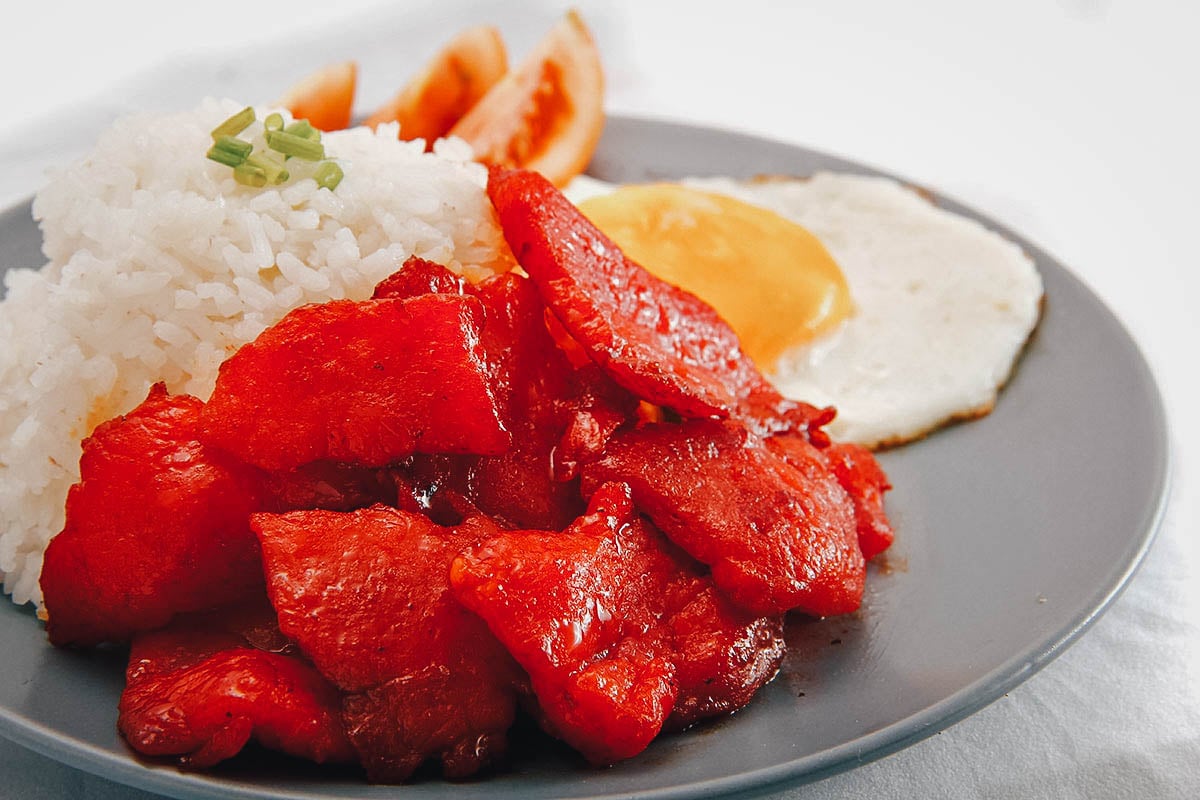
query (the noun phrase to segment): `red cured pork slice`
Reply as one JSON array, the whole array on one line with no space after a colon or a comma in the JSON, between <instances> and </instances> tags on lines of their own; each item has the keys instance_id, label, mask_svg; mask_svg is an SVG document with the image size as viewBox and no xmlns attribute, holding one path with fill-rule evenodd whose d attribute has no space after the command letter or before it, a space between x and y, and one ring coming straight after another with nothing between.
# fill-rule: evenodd
<instances>
[{"instance_id":1,"label":"red cured pork slice","mask_svg":"<svg viewBox=\"0 0 1200 800\"><path fill-rule=\"evenodd\" d=\"M716 589L708 575L683 581L676 591L679 595L678 608L669 618L676 654L678 697L665 727L674 730L682 729L702 719L732 712L745 706L762 686L776 675L786 651L782 616L759 617L737 608Z\"/></svg>"},{"instance_id":2,"label":"red cured pork slice","mask_svg":"<svg viewBox=\"0 0 1200 800\"><path fill-rule=\"evenodd\" d=\"M406 292L459 290L478 298L484 309L481 344L503 425L513 434L513 446L503 454L492 456L417 455L407 464L413 482L424 494L447 488L461 494L487 515L510 527L560 530L582 513L584 506L573 471L575 462L600 449L613 430L630 416L637 402L592 366L576 370L552 338L545 325L546 309L530 280L513 274L495 276L474 287L466 284L440 265L411 258L400 271L377 286L375 296L403 297Z\"/></svg>"},{"instance_id":3,"label":"red cured pork slice","mask_svg":"<svg viewBox=\"0 0 1200 800\"><path fill-rule=\"evenodd\" d=\"M615 483L596 491L587 513L559 535L536 531L508 531L468 549L452 563L451 582L457 597L479 615L528 672L540 707L543 725L599 765L635 756L655 737L674 708L680 711L673 724L680 728L704 716L727 712L743 705L776 671L783 652L781 620L754 620L713 593L711 581L633 510L626 487Z\"/></svg>"},{"instance_id":4,"label":"red cured pork slice","mask_svg":"<svg viewBox=\"0 0 1200 800\"><path fill-rule=\"evenodd\" d=\"M266 499L261 510L280 513L295 510L325 510L348 511L380 503L394 505L396 497L395 485L390 473L385 470L361 467L330 461L317 461L290 470L268 474L265 483Z\"/></svg>"},{"instance_id":5,"label":"red cured pork slice","mask_svg":"<svg viewBox=\"0 0 1200 800\"><path fill-rule=\"evenodd\" d=\"M712 307L691 293L658 278L630 259L545 178L530 171L491 169L487 189L511 249L569 335L621 385L648 402L673 409L684 417L739 417L761 435L786 431L811 435L815 444L829 443L819 427L832 419L832 411L783 398L742 351L737 335Z\"/></svg>"},{"instance_id":6,"label":"red cured pork slice","mask_svg":"<svg viewBox=\"0 0 1200 800\"><path fill-rule=\"evenodd\" d=\"M865 582L865 563L858 545L852 502L820 457L818 449L793 436L794 448L786 462L738 423L691 419L680 425L653 424L615 435L601 458L583 468L583 489L585 496L609 480L629 483L635 504L673 541L692 556L711 567L714 584L734 602L755 614L772 615L795 609L818 617L847 613L859 607Z\"/></svg>"},{"instance_id":7,"label":"red cured pork slice","mask_svg":"<svg viewBox=\"0 0 1200 800\"><path fill-rule=\"evenodd\" d=\"M835 443L822 451L822 456L854 503L856 523L859 544L865 559L869 560L888 549L894 540L894 532L884 508L884 493L892 488L891 483L872 453L864 447L849 443Z\"/></svg>"},{"instance_id":8,"label":"red cured pork slice","mask_svg":"<svg viewBox=\"0 0 1200 800\"><path fill-rule=\"evenodd\" d=\"M342 710L348 733L372 781L399 783L429 757L441 758L446 776L464 778L500 758L506 750L506 732L514 720L517 693L524 683L524 675L480 619L463 608L450 593L447 573L454 554L497 529L483 518L474 518L455 528L442 528L420 515L378 505L350 513L319 511L253 515L253 525L261 540L269 593L284 633L292 637L323 674L348 694Z\"/></svg>"},{"instance_id":9,"label":"red cured pork slice","mask_svg":"<svg viewBox=\"0 0 1200 800\"><path fill-rule=\"evenodd\" d=\"M262 590L262 572L257 543L247 520L260 503L261 474L197 440L202 401L187 395L170 396L163 385L156 384L145 401L128 414L103 423L82 443L81 480L68 491L65 527L47 547L41 578L49 639L56 645L88 646L107 641L127 641L135 632L162 627L176 614L216 607Z\"/></svg>"},{"instance_id":10,"label":"red cured pork slice","mask_svg":"<svg viewBox=\"0 0 1200 800\"><path fill-rule=\"evenodd\" d=\"M657 734L674 704L676 689L667 630L658 621L666 611L663 588L677 567L634 516L628 498L613 492L598 493L587 513L561 534L523 530L494 537L466 551L452 562L451 582L462 604L479 614L527 672L549 729L597 764L609 764L638 754Z\"/></svg>"},{"instance_id":11,"label":"red cured pork slice","mask_svg":"<svg viewBox=\"0 0 1200 800\"><path fill-rule=\"evenodd\" d=\"M621 427L635 420L639 404L638 399L613 382L593 363L577 368L573 374L574 386L571 402L568 407L569 419L564 432L551 453L552 472L557 482L577 478L582 464L598 456L611 436Z\"/></svg>"},{"instance_id":12,"label":"red cured pork slice","mask_svg":"<svg viewBox=\"0 0 1200 800\"><path fill-rule=\"evenodd\" d=\"M482 309L474 299L447 295L428 295L408 300L335 301L297 308L222 364L213 394L202 415L204 440L267 470L285 470L318 460L329 459L365 466L385 466L415 452L502 453L511 441L500 422L478 344Z\"/></svg>"},{"instance_id":13,"label":"red cured pork slice","mask_svg":"<svg viewBox=\"0 0 1200 800\"><path fill-rule=\"evenodd\" d=\"M804 402L791 400L782 395L762 377L761 382L749 389L740 400L734 417L748 427L752 432L761 437L783 434L802 435L813 445L822 448L829 446L832 441L823 428L835 418L836 410L831 407L817 407Z\"/></svg>"},{"instance_id":14,"label":"red cured pork slice","mask_svg":"<svg viewBox=\"0 0 1200 800\"><path fill-rule=\"evenodd\" d=\"M504 234L518 262L536 284L544 299L566 329L615 380L642 398L692 417L727 416L736 404L740 389L737 375L748 363L733 332L711 307L693 295L658 279L629 259L545 178L532 171L491 169L487 191L496 209Z\"/></svg>"},{"instance_id":15,"label":"red cured pork slice","mask_svg":"<svg viewBox=\"0 0 1200 800\"><path fill-rule=\"evenodd\" d=\"M584 510L577 485L553 480L550 457L568 422L574 371L550 338L543 321L544 307L529 280L513 275L501 275L471 289L483 304L485 314L481 340L503 424L513 434L513 446L503 454L492 456L417 456L410 465L417 482L459 492L486 514L509 526L559 530Z\"/></svg>"},{"instance_id":16,"label":"red cured pork slice","mask_svg":"<svg viewBox=\"0 0 1200 800\"><path fill-rule=\"evenodd\" d=\"M133 748L146 756L176 756L184 767L203 769L237 754L251 738L269 748L317 762L353 762L356 758L341 721L341 694L296 653L274 625L274 614L264 600L250 610L226 611L180 617L166 629L137 635L131 648L126 685L119 703L118 729Z\"/></svg>"},{"instance_id":17,"label":"red cured pork slice","mask_svg":"<svg viewBox=\"0 0 1200 800\"><path fill-rule=\"evenodd\" d=\"M452 272L442 265L416 256L410 256L398 271L382 281L375 288L371 299L406 299L432 293L462 295L468 293L469 284L463 277Z\"/></svg>"}]
</instances>

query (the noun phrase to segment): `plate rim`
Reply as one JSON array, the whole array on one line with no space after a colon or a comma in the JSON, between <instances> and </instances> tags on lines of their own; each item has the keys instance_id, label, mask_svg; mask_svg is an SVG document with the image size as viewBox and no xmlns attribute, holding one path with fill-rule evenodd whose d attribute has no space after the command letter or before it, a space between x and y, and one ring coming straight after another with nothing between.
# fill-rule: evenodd
<instances>
[{"instance_id":1,"label":"plate rim","mask_svg":"<svg viewBox=\"0 0 1200 800\"><path fill-rule=\"evenodd\" d=\"M943 192L901 174L836 153L736 128L640 114L607 114L605 127L667 129L683 135L701 133L738 142L735 146L788 149L834 165L822 168L888 178L925 193L936 206L971 218L1018 245L1038 265L1047 264L1112 323L1134 355L1154 408L1153 427L1159 457L1153 483L1155 502L1136 533L1139 546L1107 586L1098 587L1083 612L1075 615L1067 626L1002 663L986 675L920 711L877 730L819 752L755 770L664 787L591 795L595 798L625 797L646 800L675 800L750 790L762 792L775 787L813 782L883 758L946 729L981 710L1040 671L1074 644L1117 600L1140 569L1159 534L1170 500L1175 464L1174 446L1161 388L1148 359L1122 319L1076 273L1027 236ZM145 763L131 753L122 755L60 731L0 705L0 735L64 765L128 786L180 798L285 798L296 800L329 796L241 784L204 773L188 773L167 765ZM3 218L30 206L31 197L0 211Z\"/></svg>"}]
</instances>

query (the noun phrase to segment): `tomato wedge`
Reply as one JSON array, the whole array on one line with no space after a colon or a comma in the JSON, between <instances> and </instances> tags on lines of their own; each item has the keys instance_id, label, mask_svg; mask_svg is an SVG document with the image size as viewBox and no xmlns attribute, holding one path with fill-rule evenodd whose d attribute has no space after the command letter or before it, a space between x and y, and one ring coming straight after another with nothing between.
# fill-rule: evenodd
<instances>
[{"instance_id":1,"label":"tomato wedge","mask_svg":"<svg viewBox=\"0 0 1200 800\"><path fill-rule=\"evenodd\" d=\"M435 139L443 137L508 71L506 48L499 30L490 26L475 26L462 32L450 42L396 95L367 118L364 124L373 129L386 122L399 121L401 138L407 140L423 138L430 147Z\"/></svg>"},{"instance_id":2,"label":"tomato wedge","mask_svg":"<svg viewBox=\"0 0 1200 800\"><path fill-rule=\"evenodd\" d=\"M350 124L357 79L357 64L350 61L325 66L292 86L278 103L288 109L295 119L306 119L315 127L323 131L345 130Z\"/></svg>"},{"instance_id":3,"label":"tomato wedge","mask_svg":"<svg viewBox=\"0 0 1200 800\"><path fill-rule=\"evenodd\" d=\"M472 145L477 159L491 165L536 170L561 187L588 165L603 128L603 74L596 44L581 17L571 10L542 40L516 71L506 75L450 130L450 135L461 137Z\"/></svg>"}]
</instances>

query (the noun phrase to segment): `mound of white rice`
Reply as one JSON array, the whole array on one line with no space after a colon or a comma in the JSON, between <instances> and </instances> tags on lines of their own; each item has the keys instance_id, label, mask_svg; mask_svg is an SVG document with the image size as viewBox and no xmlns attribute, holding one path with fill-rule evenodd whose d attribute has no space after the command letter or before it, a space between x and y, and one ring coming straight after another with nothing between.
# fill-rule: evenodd
<instances>
[{"instance_id":1,"label":"mound of white rice","mask_svg":"<svg viewBox=\"0 0 1200 800\"><path fill-rule=\"evenodd\" d=\"M436 154L425 154L421 143L398 142L394 125L323 135L326 151L346 175L334 191L318 187L305 163L289 160L291 179L281 186L257 189L236 184L230 168L206 159L211 130L242 107L232 102L207 101L193 113L136 116L115 123L87 158L53 176L34 204L50 262L40 270L12 270L5 275L6 294L0 305L0 516L0 571L15 603L41 602L38 580L44 547L63 526L66 491L78 478L79 443L97 423L136 407L154 381L165 381L170 390L208 398L222 359L296 306L331 299L369 297L374 285L415 253L473 278L509 269L512 262L484 192L486 173L462 142L439 142ZM260 122L240 134L261 146Z\"/></svg>"}]
</instances>

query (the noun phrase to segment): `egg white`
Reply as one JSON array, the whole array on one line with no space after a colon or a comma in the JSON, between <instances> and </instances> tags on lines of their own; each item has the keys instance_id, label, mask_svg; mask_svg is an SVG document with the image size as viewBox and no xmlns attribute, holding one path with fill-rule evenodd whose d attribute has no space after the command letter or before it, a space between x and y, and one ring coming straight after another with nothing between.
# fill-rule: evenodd
<instances>
[{"instance_id":1,"label":"egg white","mask_svg":"<svg viewBox=\"0 0 1200 800\"><path fill-rule=\"evenodd\" d=\"M775 365L760 365L782 393L791 398L836 407L839 414L827 430L836 438L873 447L890 446L915 439L950 421L981 416L990 411L1039 318L1044 286L1032 260L1017 246L972 220L939 208L915 192L889 179L846 174L820 173L811 178L738 181L726 178L687 179L683 184L767 208L805 227L821 241L844 273L856 311L832 333L786 352ZM576 201L613 190L611 185L589 180L572 184L567 194Z\"/></svg>"}]
</instances>

